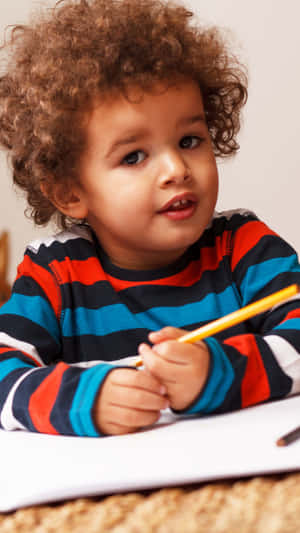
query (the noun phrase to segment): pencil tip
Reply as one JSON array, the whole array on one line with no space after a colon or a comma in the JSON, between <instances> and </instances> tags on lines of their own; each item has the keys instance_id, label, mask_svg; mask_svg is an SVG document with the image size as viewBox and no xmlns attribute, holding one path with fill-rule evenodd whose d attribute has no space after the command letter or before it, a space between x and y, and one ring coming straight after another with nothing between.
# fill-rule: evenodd
<instances>
[{"instance_id":1,"label":"pencil tip","mask_svg":"<svg viewBox=\"0 0 300 533\"><path fill-rule=\"evenodd\" d=\"M285 446L285 444L286 444L284 439L283 438L279 438L276 442L276 445L280 447Z\"/></svg>"}]
</instances>

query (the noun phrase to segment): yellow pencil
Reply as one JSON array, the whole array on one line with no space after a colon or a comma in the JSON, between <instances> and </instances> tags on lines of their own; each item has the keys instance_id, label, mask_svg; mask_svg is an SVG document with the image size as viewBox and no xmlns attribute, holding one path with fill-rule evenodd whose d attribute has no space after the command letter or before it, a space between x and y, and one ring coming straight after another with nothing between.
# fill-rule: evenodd
<instances>
[{"instance_id":1,"label":"yellow pencil","mask_svg":"<svg viewBox=\"0 0 300 533\"><path fill-rule=\"evenodd\" d=\"M299 291L299 287L297 284L293 284L273 294L255 302L244 307L210 323L184 335L178 338L178 342L189 343L193 343L204 338L214 335L223 330L231 327L254 316L266 311L288 299L296 295ZM143 363L141 358L137 358L135 365L137 367L142 365Z\"/></svg>"}]
</instances>

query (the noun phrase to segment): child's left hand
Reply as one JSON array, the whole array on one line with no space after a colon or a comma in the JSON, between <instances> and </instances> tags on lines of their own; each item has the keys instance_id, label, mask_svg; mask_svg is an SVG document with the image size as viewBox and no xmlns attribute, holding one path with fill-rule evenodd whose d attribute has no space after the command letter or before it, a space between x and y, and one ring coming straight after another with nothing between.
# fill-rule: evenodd
<instances>
[{"instance_id":1,"label":"child's left hand","mask_svg":"<svg viewBox=\"0 0 300 533\"><path fill-rule=\"evenodd\" d=\"M152 374L167 388L167 395L170 402L170 407L176 410L182 410L186 408L197 398L205 384L208 375L210 356L207 346L201 341L194 344L186 343L180 343L176 339L188 332L183 330L171 327L166 327L159 331L150 333L149 340L153 343L152 347L144 343L139 346L139 353L146 368Z\"/></svg>"}]
</instances>

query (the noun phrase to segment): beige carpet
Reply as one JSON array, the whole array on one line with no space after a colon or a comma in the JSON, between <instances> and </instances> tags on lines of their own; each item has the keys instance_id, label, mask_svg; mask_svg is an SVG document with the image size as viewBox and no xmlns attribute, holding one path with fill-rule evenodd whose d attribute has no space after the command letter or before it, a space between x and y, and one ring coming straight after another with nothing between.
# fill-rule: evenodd
<instances>
[{"instance_id":1,"label":"beige carpet","mask_svg":"<svg viewBox=\"0 0 300 533\"><path fill-rule=\"evenodd\" d=\"M270 476L223 483L210 483L196 487L165 489L145 494L132 493L95 499L80 499L62 504L34 507L19 510L13 513L0 515L0 533L16 532L21 533L129 533L211 533L300 533L300 473L281 476Z\"/></svg>"}]
</instances>

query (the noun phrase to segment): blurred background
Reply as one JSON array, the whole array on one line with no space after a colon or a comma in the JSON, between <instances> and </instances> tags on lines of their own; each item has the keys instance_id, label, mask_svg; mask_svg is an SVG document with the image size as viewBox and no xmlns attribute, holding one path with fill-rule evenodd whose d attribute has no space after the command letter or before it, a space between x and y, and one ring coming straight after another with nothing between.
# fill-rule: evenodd
<instances>
[{"instance_id":1,"label":"blurred background","mask_svg":"<svg viewBox=\"0 0 300 533\"><path fill-rule=\"evenodd\" d=\"M299 30L300 4L298 0L254 0L242 2L238 0L190 0L184 3L197 13L199 19L208 24L216 24L225 28L230 32L235 51L246 64L249 71L249 99L243 114L243 123L239 138L240 150L233 160L219 161L220 189L218 209L248 208L252 210L300 252L300 234L298 228L298 215L300 148L298 144L300 137L300 71L299 64L300 34ZM24 217L25 203L20 192L14 190L6 154L0 152L0 176L1 184L0 207L0 235L3 230L9 231L10 256L8 270L8 278L11 283L14 279L17 265L22 258L26 244L39 236L49 234L54 228L35 228L32 222ZM53 6L55 1L19 0L0 0L0 29L2 42L6 26L27 22L32 12L46 6Z\"/></svg>"}]
</instances>

